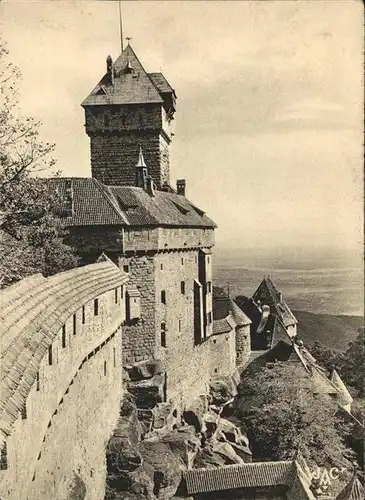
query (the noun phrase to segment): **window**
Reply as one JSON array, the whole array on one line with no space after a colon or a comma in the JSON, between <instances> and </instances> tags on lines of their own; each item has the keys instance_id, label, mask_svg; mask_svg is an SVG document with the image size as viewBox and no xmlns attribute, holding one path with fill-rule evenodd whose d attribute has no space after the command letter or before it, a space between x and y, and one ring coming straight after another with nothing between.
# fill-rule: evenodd
<instances>
[{"instance_id":1,"label":"window","mask_svg":"<svg viewBox=\"0 0 365 500\"><path fill-rule=\"evenodd\" d=\"M210 258L208 255L207 260L208 265L210 262Z\"/></svg>"},{"instance_id":2,"label":"window","mask_svg":"<svg viewBox=\"0 0 365 500\"><path fill-rule=\"evenodd\" d=\"M182 257L181 259L181 265L185 264L184 263L184 259Z\"/></svg>"},{"instance_id":3,"label":"window","mask_svg":"<svg viewBox=\"0 0 365 500\"><path fill-rule=\"evenodd\" d=\"M163 269L163 263L161 263L160 268L162 271Z\"/></svg>"},{"instance_id":4,"label":"window","mask_svg":"<svg viewBox=\"0 0 365 500\"><path fill-rule=\"evenodd\" d=\"M104 361L104 376L106 376L107 372L107 363L108 362Z\"/></svg>"},{"instance_id":5,"label":"window","mask_svg":"<svg viewBox=\"0 0 365 500\"><path fill-rule=\"evenodd\" d=\"M129 272L129 265L123 265L123 271L127 273Z\"/></svg>"},{"instance_id":6,"label":"window","mask_svg":"<svg viewBox=\"0 0 365 500\"><path fill-rule=\"evenodd\" d=\"M122 285L120 288L120 296L122 300L124 297L124 289Z\"/></svg>"},{"instance_id":7,"label":"window","mask_svg":"<svg viewBox=\"0 0 365 500\"><path fill-rule=\"evenodd\" d=\"M52 347L52 345L50 345L48 349L48 364L51 365L53 364Z\"/></svg>"},{"instance_id":8,"label":"window","mask_svg":"<svg viewBox=\"0 0 365 500\"><path fill-rule=\"evenodd\" d=\"M210 312L208 312L207 317L207 323L209 326L212 322L212 313Z\"/></svg>"},{"instance_id":9,"label":"window","mask_svg":"<svg viewBox=\"0 0 365 500\"><path fill-rule=\"evenodd\" d=\"M65 348L66 346L66 327L65 323L62 327L62 348Z\"/></svg>"},{"instance_id":10,"label":"window","mask_svg":"<svg viewBox=\"0 0 365 500\"><path fill-rule=\"evenodd\" d=\"M118 301L118 290L116 287L115 292L115 302L117 305Z\"/></svg>"},{"instance_id":11,"label":"window","mask_svg":"<svg viewBox=\"0 0 365 500\"><path fill-rule=\"evenodd\" d=\"M166 304L166 292L167 291L163 290L161 292L161 302L162 304Z\"/></svg>"},{"instance_id":12,"label":"window","mask_svg":"<svg viewBox=\"0 0 365 500\"><path fill-rule=\"evenodd\" d=\"M179 332L181 332L182 321L179 319Z\"/></svg>"},{"instance_id":13,"label":"window","mask_svg":"<svg viewBox=\"0 0 365 500\"><path fill-rule=\"evenodd\" d=\"M73 335L76 335L77 327L77 318L75 313L73 316Z\"/></svg>"},{"instance_id":14,"label":"window","mask_svg":"<svg viewBox=\"0 0 365 500\"><path fill-rule=\"evenodd\" d=\"M94 300L94 316L98 316L99 311L99 307L98 298L97 298L95 299Z\"/></svg>"},{"instance_id":15,"label":"window","mask_svg":"<svg viewBox=\"0 0 365 500\"><path fill-rule=\"evenodd\" d=\"M212 284L209 280L209 282L207 282L207 292L210 293L212 292Z\"/></svg>"},{"instance_id":16,"label":"window","mask_svg":"<svg viewBox=\"0 0 365 500\"><path fill-rule=\"evenodd\" d=\"M166 327L165 322L162 322L161 325L161 345L162 347L166 347Z\"/></svg>"},{"instance_id":17,"label":"window","mask_svg":"<svg viewBox=\"0 0 365 500\"><path fill-rule=\"evenodd\" d=\"M21 417L24 421L27 417L27 415L26 402L25 402L22 407L21 410Z\"/></svg>"},{"instance_id":18,"label":"window","mask_svg":"<svg viewBox=\"0 0 365 500\"><path fill-rule=\"evenodd\" d=\"M83 304L82 309L82 324L85 324L85 307Z\"/></svg>"},{"instance_id":19,"label":"window","mask_svg":"<svg viewBox=\"0 0 365 500\"><path fill-rule=\"evenodd\" d=\"M116 366L116 348L113 348L113 364L115 368Z\"/></svg>"},{"instance_id":20,"label":"window","mask_svg":"<svg viewBox=\"0 0 365 500\"><path fill-rule=\"evenodd\" d=\"M185 281L181 281L180 285L181 293L181 294L185 294Z\"/></svg>"},{"instance_id":21,"label":"window","mask_svg":"<svg viewBox=\"0 0 365 500\"><path fill-rule=\"evenodd\" d=\"M36 391L39 391L40 389L40 381L39 370L36 375Z\"/></svg>"}]
</instances>

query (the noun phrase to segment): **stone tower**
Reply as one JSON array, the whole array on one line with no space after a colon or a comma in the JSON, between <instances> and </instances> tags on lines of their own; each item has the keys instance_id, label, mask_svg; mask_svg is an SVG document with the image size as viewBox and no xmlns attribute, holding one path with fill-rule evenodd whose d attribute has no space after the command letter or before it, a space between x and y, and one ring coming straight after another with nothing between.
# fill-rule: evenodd
<instances>
[{"instance_id":1,"label":"stone tower","mask_svg":"<svg viewBox=\"0 0 365 500\"><path fill-rule=\"evenodd\" d=\"M129 44L125 49L115 62L108 56L106 73L99 83L82 104L85 110L85 122L86 132L90 138L92 177L108 185L135 185L136 175L135 170L141 147L148 167L150 175L158 189L169 184L169 145L171 141L171 124L175 111L176 95L162 73L147 73Z\"/></svg>"}]
</instances>

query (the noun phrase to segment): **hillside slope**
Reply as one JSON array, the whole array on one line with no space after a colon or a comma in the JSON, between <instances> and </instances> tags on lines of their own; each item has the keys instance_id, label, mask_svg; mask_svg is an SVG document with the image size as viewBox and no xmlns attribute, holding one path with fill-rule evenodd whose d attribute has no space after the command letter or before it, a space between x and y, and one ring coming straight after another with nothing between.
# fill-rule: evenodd
<instances>
[{"instance_id":1,"label":"hillside slope","mask_svg":"<svg viewBox=\"0 0 365 500\"><path fill-rule=\"evenodd\" d=\"M353 316L320 314L316 314L304 311L294 311L293 312L298 321L298 337L303 340L304 344L310 345L317 340L321 341L324 345L335 350L342 351L346 349L349 342L356 338L358 329L364 326L364 318L357 316Z\"/></svg>"}]
</instances>

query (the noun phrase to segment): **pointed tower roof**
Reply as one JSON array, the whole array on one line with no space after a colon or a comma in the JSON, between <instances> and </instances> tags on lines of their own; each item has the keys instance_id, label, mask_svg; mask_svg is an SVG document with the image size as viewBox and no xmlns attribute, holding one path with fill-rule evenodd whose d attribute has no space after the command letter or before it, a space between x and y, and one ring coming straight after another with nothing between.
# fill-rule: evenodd
<instances>
[{"instance_id":1,"label":"pointed tower roof","mask_svg":"<svg viewBox=\"0 0 365 500\"><path fill-rule=\"evenodd\" d=\"M156 86L143 67L129 43L122 53L111 67L111 71L113 71L113 78L111 78L109 73L107 72L98 84L83 102L81 106L98 105L156 103L163 103L163 100Z\"/></svg>"},{"instance_id":2,"label":"pointed tower roof","mask_svg":"<svg viewBox=\"0 0 365 500\"><path fill-rule=\"evenodd\" d=\"M337 388L340 394L341 402L342 406L343 405L351 404L353 401L353 399L346 386L339 375L335 369L334 369L332 373L331 380L332 384Z\"/></svg>"},{"instance_id":3,"label":"pointed tower roof","mask_svg":"<svg viewBox=\"0 0 365 500\"><path fill-rule=\"evenodd\" d=\"M146 166L144 158L143 156L142 147L140 147L138 162L136 166L137 167L142 167L147 168L147 164Z\"/></svg>"}]
</instances>

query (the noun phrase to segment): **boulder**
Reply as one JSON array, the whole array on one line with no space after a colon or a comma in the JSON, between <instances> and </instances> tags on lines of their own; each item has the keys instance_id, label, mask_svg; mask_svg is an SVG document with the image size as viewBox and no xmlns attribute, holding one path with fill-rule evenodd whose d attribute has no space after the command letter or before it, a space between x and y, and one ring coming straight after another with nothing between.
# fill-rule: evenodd
<instances>
[{"instance_id":1,"label":"boulder","mask_svg":"<svg viewBox=\"0 0 365 500\"><path fill-rule=\"evenodd\" d=\"M226 463L223 457L214 453L210 444L208 444L198 451L196 457L193 464L194 468L214 468L223 467Z\"/></svg>"},{"instance_id":2,"label":"boulder","mask_svg":"<svg viewBox=\"0 0 365 500\"><path fill-rule=\"evenodd\" d=\"M86 486L84 482L80 476L74 471L73 470L73 475L70 483L68 489L67 499L65 500L84 500L87 494L87 491Z\"/></svg>"},{"instance_id":3,"label":"boulder","mask_svg":"<svg viewBox=\"0 0 365 500\"><path fill-rule=\"evenodd\" d=\"M204 414L208 411L210 400L207 396L203 395L196 399L187 407L183 413L183 418L188 425L194 426L196 432L201 432L204 424L204 420L203 418Z\"/></svg>"},{"instance_id":4,"label":"boulder","mask_svg":"<svg viewBox=\"0 0 365 500\"><path fill-rule=\"evenodd\" d=\"M156 442L158 443L142 441L140 449L144 460L154 471L154 487L153 492L158 499L167 500L171 499L174 495L181 481L182 475L183 464L179 458L174 455L169 447L166 443Z\"/></svg>"},{"instance_id":5,"label":"boulder","mask_svg":"<svg viewBox=\"0 0 365 500\"><path fill-rule=\"evenodd\" d=\"M131 381L137 381L144 380L152 378L156 375L160 375L164 373L164 367L162 361L156 360L151 359L151 360L142 361L134 364L125 368Z\"/></svg>"},{"instance_id":6,"label":"boulder","mask_svg":"<svg viewBox=\"0 0 365 500\"><path fill-rule=\"evenodd\" d=\"M169 431L171 431L174 425L176 425L177 419L177 411L174 405L170 402L164 402L162 403L158 403L153 410L153 429L161 429L163 428Z\"/></svg>"},{"instance_id":7,"label":"boulder","mask_svg":"<svg viewBox=\"0 0 365 500\"><path fill-rule=\"evenodd\" d=\"M183 469L188 469L192 468L193 463L201 445L201 440L195 433L194 427L190 426L186 426L186 427L175 430L161 438L161 441L169 447L171 451L180 461Z\"/></svg>"},{"instance_id":8,"label":"boulder","mask_svg":"<svg viewBox=\"0 0 365 500\"><path fill-rule=\"evenodd\" d=\"M213 405L221 406L229 403L237 394L237 390L231 382L230 384L227 380L221 379L215 379L210 382L210 393L212 397L212 401Z\"/></svg>"},{"instance_id":9,"label":"boulder","mask_svg":"<svg viewBox=\"0 0 365 500\"><path fill-rule=\"evenodd\" d=\"M164 392L165 378L163 374L157 374L151 378L143 380L135 381L129 381L127 387L129 392L134 396L136 405L138 409L150 409L154 408L156 404L162 402L164 398Z\"/></svg>"},{"instance_id":10,"label":"boulder","mask_svg":"<svg viewBox=\"0 0 365 500\"><path fill-rule=\"evenodd\" d=\"M106 487L105 500L156 500L153 490L154 490L154 472L152 467L144 463L143 465L134 471L130 472L125 471L118 474L108 474Z\"/></svg>"},{"instance_id":11,"label":"boulder","mask_svg":"<svg viewBox=\"0 0 365 500\"><path fill-rule=\"evenodd\" d=\"M227 442L221 442L217 441L212 443L212 452L216 455L218 455L224 459L225 465L229 465L236 464L241 465L245 463L241 457L237 454L231 444Z\"/></svg>"}]
</instances>

